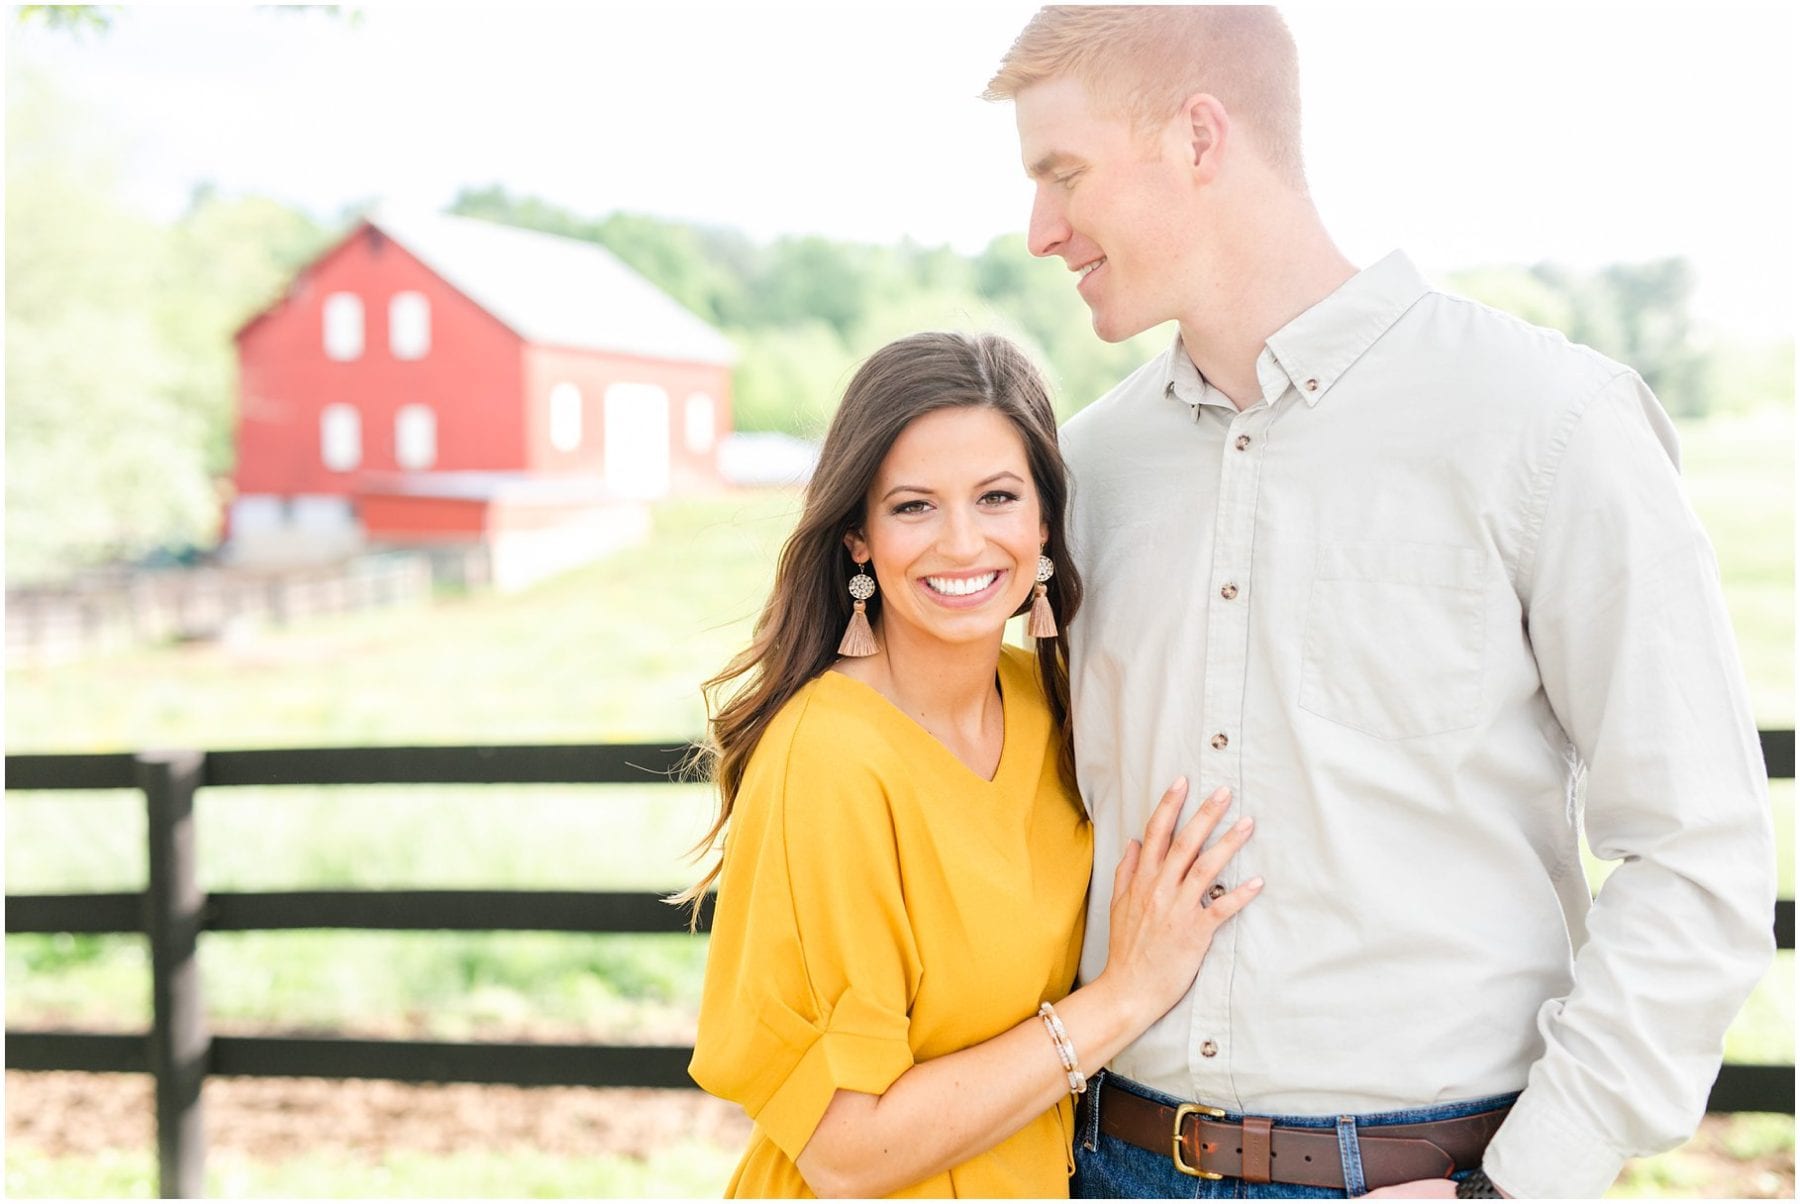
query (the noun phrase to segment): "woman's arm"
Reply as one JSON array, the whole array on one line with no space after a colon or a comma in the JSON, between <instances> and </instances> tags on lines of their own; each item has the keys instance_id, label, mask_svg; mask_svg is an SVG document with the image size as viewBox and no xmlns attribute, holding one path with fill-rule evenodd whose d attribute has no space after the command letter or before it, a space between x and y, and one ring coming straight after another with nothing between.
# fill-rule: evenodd
<instances>
[{"instance_id":1,"label":"woman's arm","mask_svg":"<svg viewBox=\"0 0 1800 1204\"><path fill-rule=\"evenodd\" d=\"M967 1049L915 1065L880 1095L838 1090L796 1163L817 1196L875 1197L907 1187L994 1147L1059 1101L1068 1089L1067 1075L1043 1022L1035 1015L1012 1029ZM1216 929L1249 902L1261 888L1261 879L1252 879L1208 905L1205 893L1251 832L1246 818L1207 849L1206 841L1230 801L1227 790L1217 791L1177 835L1173 830L1188 786L1180 778L1161 799L1146 828L1144 842L1130 841L1117 873L1110 910L1110 959L1098 978L1057 1003L1057 1012L1086 1072L1103 1066L1178 1001L1191 984Z\"/></svg>"}]
</instances>

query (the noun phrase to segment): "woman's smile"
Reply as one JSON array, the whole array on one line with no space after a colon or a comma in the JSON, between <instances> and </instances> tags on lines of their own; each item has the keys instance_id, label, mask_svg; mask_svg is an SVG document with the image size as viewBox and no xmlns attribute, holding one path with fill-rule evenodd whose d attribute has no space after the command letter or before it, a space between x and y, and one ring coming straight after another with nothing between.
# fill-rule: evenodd
<instances>
[{"instance_id":1,"label":"woman's smile","mask_svg":"<svg viewBox=\"0 0 1800 1204\"><path fill-rule=\"evenodd\" d=\"M1003 570L990 569L958 574L931 574L918 579L924 590L938 604L958 609L973 608L984 604L1001 592L1007 575Z\"/></svg>"}]
</instances>

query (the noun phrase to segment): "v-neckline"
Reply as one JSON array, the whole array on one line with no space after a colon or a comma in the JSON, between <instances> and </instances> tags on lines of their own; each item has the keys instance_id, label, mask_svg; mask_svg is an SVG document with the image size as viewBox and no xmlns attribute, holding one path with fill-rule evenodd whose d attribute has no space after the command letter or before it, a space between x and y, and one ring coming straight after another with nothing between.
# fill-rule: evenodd
<instances>
[{"instance_id":1,"label":"v-neckline","mask_svg":"<svg viewBox=\"0 0 1800 1204\"><path fill-rule=\"evenodd\" d=\"M1012 691L1009 687L1005 657L1003 653L994 673L1002 708L1002 747L992 777L986 777L959 756L944 742L875 687L834 668L827 668L822 676L840 679L899 718L922 739L941 751L945 757L973 780L990 787L1000 784L1016 756L1018 746L1021 742L1018 726L1021 716Z\"/></svg>"}]
</instances>

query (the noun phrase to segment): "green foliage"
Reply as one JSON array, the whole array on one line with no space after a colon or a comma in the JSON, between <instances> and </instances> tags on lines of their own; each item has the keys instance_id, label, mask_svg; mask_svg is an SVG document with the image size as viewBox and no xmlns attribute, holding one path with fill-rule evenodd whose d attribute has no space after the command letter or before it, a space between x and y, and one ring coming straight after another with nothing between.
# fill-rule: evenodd
<instances>
[{"instance_id":1,"label":"green foliage","mask_svg":"<svg viewBox=\"0 0 1800 1204\"><path fill-rule=\"evenodd\" d=\"M1672 415L1696 418L1719 409L1741 411L1768 402L1793 403L1793 340L1718 345L1698 326L1689 310L1697 279L1691 263L1678 257L1637 263L1620 263L1583 274L1554 264L1474 268L1453 274L1449 281L1456 290L1538 325L1559 329L1574 342L1585 344L1637 370Z\"/></svg>"},{"instance_id":2,"label":"green foliage","mask_svg":"<svg viewBox=\"0 0 1800 1204\"><path fill-rule=\"evenodd\" d=\"M872 254L869 248L840 245L819 236L808 236L779 239L770 250L769 261L758 282L759 324L783 325L807 319L820 319L835 329L841 337L849 337L878 289L898 287L902 279L890 257Z\"/></svg>"},{"instance_id":3,"label":"green foliage","mask_svg":"<svg viewBox=\"0 0 1800 1204\"><path fill-rule=\"evenodd\" d=\"M9 583L51 578L88 563L172 544L209 544L219 524L217 479L230 470L235 390L234 328L277 294L289 275L323 245L323 232L306 217L269 200L226 200L203 188L178 223L164 227L135 214L120 201L114 166L121 152L87 115L32 72L14 77L8 112L6 211L7 573Z\"/></svg>"},{"instance_id":4,"label":"green foliage","mask_svg":"<svg viewBox=\"0 0 1800 1204\"><path fill-rule=\"evenodd\" d=\"M584 218L565 208L534 197L514 197L500 184L480 188L464 187L449 207L449 212L596 243L603 246L700 317L721 326L745 325L752 308L745 292L760 263L758 250L741 231L697 226L639 214L615 213L603 219Z\"/></svg>"},{"instance_id":5,"label":"green foliage","mask_svg":"<svg viewBox=\"0 0 1800 1204\"><path fill-rule=\"evenodd\" d=\"M226 198L205 185L195 191L188 210L169 232L157 295L164 301L155 308L163 343L170 351L178 370L175 391L206 432L205 461L209 473L225 476L233 467L236 402L236 361L233 335L245 321L277 299L296 271L324 249L328 233L309 217L278 202L262 197Z\"/></svg>"},{"instance_id":6,"label":"green foliage","mask_svg":"<svg viewBox=\"0 0 1800 1204\"><path fill-rule=\"evenodd\" d=\"M750 334L741 331L735 336L741 351L733 381L733 421L738 430L779 431L814 439L822 437L831 413L831 406L849 380L856 359L837 330L822 321L809 321Z\"/></svg>"},{"instance_id":7,"label":"green foliage","mask_svg":"<svg viewBox=\"0 0 1800 1204\"><path fill-rule=\"evenodd\" d=\"M1455 291L1512 314L1532 324L1559 330L1567 334L1575 329L1575 298L1531 269L1510 265L1467 269L1450 275L1448 283Z\"/></svg>"},{"instance_id":8,"label":"green foliage","mask_svg":"<svg viewBox=\"0 0 1800 1204\"><path fill-rule=\"evenodd\" d=\"M17 6L15 19L19 27L24 28L34 24L40 24L49 29L74 33L78 37L89 32L107 33L123 6L115 5L91 5L39 4Z\"/></svg>"},{"instance_id":9,"label":"green foliage","mask_svg":"<svg viewBox=\"0 0 1800 1204\"><path fill-rule=\"evenodd\" d=\"M1732 335L1722 335L1711 341L1710 353L1715 369L1708 414L1741 414L1778 405L1791 408L1796 400L1794 340L1754 340Z\"/></svg>"},{"instance_id":10,"label":"green foliage","mask_svg":"<svg viewBox=\"0 0 1800 1204\"><path fill-rule=\"evenodd\" d=\"M155 311L166 234L114 201L113 149L80 111L52 93L41 77L22 71L9 88L6 199L7 574L10 581L51 576L74 564L171 541L204 541L216 523L216 505L204 462L205 430L178 392L182 364L163 341Z\"/></svg>"},{"instance_id":11,"label":"green foliage","mask_svg":"<svg viewBox=\"0 0 1800 1204\"><path fill-rule=\"evenodd\" d=\"M735 231L710 231L639 214L615 213L595 226L596 239L695 313L716 323L730 323L747 308L744 277L731 269L731 262L746 262L752 252L748 239Z\"/></svg>"}]
</instances>

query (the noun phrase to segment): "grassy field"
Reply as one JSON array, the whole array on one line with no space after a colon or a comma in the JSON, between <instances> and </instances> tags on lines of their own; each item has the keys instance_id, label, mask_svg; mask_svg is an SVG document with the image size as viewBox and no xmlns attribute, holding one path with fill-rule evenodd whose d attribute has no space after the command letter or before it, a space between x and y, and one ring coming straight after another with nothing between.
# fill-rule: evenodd
<instances>
[{"instance_id":1,"label":"grassy field","mask_svg":"<svg viewBox=\"0 0 1800 1204\"><path fill-rule=\"evenodd\" d=\"M523 1150L498 1151L470 1150L448 1155L397 1150L370 1167L349 1166L331 1153L271 1161L228 1150L208 1157L205 1194L209 1198L526 1198L573 1199L627 1197L717 1197L736 1163L736 1152L692 1141L673 1144L644 1158L597 1156L570 1157ZM6 1190L12 1198L156 1198L157 1170L152 1152L132 1150L81 1158L46 1158L9 1149L6 1156Z\"/></svg>"},{"instance_id":2,"label":"grassy field","mask_svg":"<svg viewBox=\"0 0 1800 1204\"><path fill-rule=\"evenodd\" d=\"M518 595L457 597L427 609L340 617L218 645L151 648L64 667L7 672L6 747L10 752L404 743L485 743L681 739L699 731L703 714L695 686L743 644L798 498L777 490L665 505L650 543ZM197 806L203 885L210 889L417 886L674 889L693 874L682 853L706 827L706 792L694 787L335 788L204 791ZM284 933L210 935L202 947L209 1008L221 1032L318 1027L379 1034L681 1040L690 1034L705 942L687 938ZM1687 487L1716 544L1757 717L1763 727L1793 726L1794 415L1775 409L1684 430ZM130 793L7 795L5 869L9 893L137 889L144 881L142 800ZM137 938L15 937L6 940L8 1026L136 1027L147 1022L148 964ZM673 1151L648 1163L586 1170L517 1164L446 1179L443 1165L394 1166L395 1194L449 1194L448 1183L509 1185L497 1194L576 1194L705 1194L717 1190L732 1160L723 1154ZM8 1149L7 1186L14 1195L146 1194L147 1162L63 1163ZM1786 953L1733 1028L1727 1054L1737 1061L1793 1062L1793 961ZM268 1168L221 1163L213 1168L219 1195L334 1195L329 1164ZM1684 1194L1681 1153L1638 1166L1620 1188L1635 1194ZM1792 1152L1792 1122L1740 1118L1724 1146ZM1793 896L1794 788L1773 786L1783 895Z\"/></svg>"}]
</instances>

